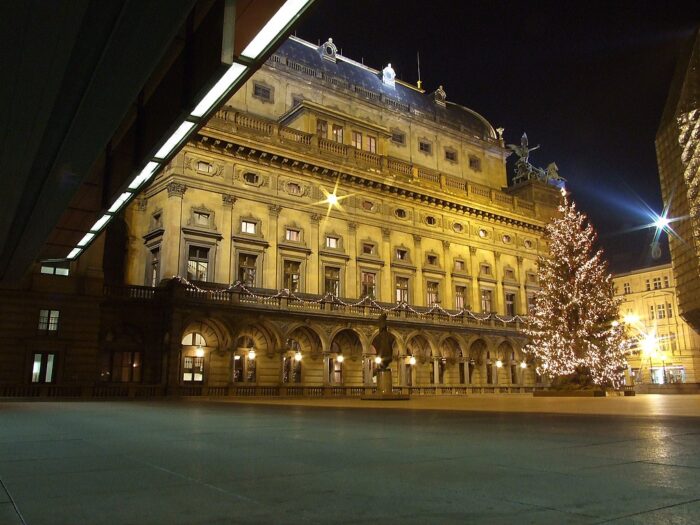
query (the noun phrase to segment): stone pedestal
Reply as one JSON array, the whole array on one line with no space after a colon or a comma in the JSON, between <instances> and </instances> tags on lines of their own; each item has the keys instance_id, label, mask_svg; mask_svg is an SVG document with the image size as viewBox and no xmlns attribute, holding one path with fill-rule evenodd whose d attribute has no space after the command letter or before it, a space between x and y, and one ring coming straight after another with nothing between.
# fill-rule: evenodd
<instances>
[{"instance_id":1,"label":"stone pedestal","mask_svg":"<svg viewBox=\"0 0 700 525\"><path fill-rule=\"evenodd\" d=\"M406 400L410 399L410 395L400 394L393 394L393 388L392 373L391 369L388 368L377 371L377 389L376 394L361 397L364 400Z\"/></svg>"}]
</instances>

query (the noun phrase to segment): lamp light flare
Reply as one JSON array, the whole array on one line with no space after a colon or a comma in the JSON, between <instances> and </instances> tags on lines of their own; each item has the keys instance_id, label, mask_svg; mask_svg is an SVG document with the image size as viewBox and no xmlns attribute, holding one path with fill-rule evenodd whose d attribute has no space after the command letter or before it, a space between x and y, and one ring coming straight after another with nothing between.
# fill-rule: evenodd
<instances>
[{"instance_id":1,"label":"lamp light flare","mask_svg":"<svg viewBox=\"0 0 700 525\"><path fill-rule=\"evenodd\" d=\"M300 351L297 351L294 356L295 361L300 362L302 359L302 355Z\"/></svg>"},{"instance_id":2,"label":"lamp light flare","mask_svg":"<svg viewBox=\"0 0 700 525\"><path fill-rule=\"evenodd\" d=\"M204 351L203 347L201 345L199 346L198 346L195 352L196 357L200 358L203 357L205 352Z\"/></svg>"},{"instance_id":3,"label":"lamp light flare","mask_svg":"<svg viewBox=\"0 0 700 525\"><path fill-rule=\"evenodd\" d=\"M344 356L342 354L338 354L336 358L336 361L340 363L342 363L344 360Z\"/></svg>"},{"instance_id":4,"label":"lamp light flare","mask_svg":"<svg viewBox=\"0 0 700 525\"><path fill-rule=\"evenodd\" d=\"M248 359L251 360L255 360L256 356L256 354L255 350L250 350L248 353Z\"/></svg>"},{"instance_id":5,"label":"lamp light flare","mask_svg":"<svg viewBox=\"0 0 700 525\"><path fill-rule=\"evenodd\" d=\"M523 369L526 369L528 365L526 365L528 364L524 361L520 363L520 367Z\"/></svg>"},{"instance_id":6,"label":"lamp light flare","mask_svg":"<svg viewBox=\"0 0 700 525\"><path fill-rule=\"evenodd\" d=\"M501 360L497 360L495 364L497 368L501 368L503 366L503 362Z\"/></svg>"},{"instance_id":7,"label":"lamp light flare","mask_svg":"<svg viewBox=\"0 0 700 525\"><path fill-rule=\"evenodd\" d=\"M414 356L411 356L409 359L409 364L413 366L414 365L416 364L416 360Z\"/></svg>"},{"instance_id":8,"label":"lamp light flare","mask_svg":"<svg viewBox=\"0 0 700 525\"><path fill-rule=\"evenodd\" d=\"M338 196L334 193L329 193L326 198L326 202L331 206L335 206L337 205L339 201Z\"/></svg>"},{"instance_id":9,"label":"lamp light flare","mask_svg":"<svg viewBox=\"0 0 700 525\"><path fill-rule=\"evenodd\" d=\"M654 222L654 225L658 230L662 230L666 228L670 223L671 222L669 218L664 215L664 216L658 216Z\"/></svg>"},{"instance_id":10,"label":"lamp light flare","mask_svg":"<svg viewBox=\"0 0 700 525\"><path fill-rule=\"evenodd\" d=\"M374 359L375 364L381 364L382 362L382 358L378 356Z\"/></svg>"}]
</instances>

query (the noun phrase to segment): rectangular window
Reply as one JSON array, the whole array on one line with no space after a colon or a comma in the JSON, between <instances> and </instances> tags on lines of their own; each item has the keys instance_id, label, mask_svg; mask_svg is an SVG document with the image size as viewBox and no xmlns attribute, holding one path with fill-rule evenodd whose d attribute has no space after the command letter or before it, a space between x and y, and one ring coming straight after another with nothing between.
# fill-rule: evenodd
<instances>
[{"instance_id":1,"label":"rectangular window","mask_svg":"<svg viewBox=\"0 0 700 525\"><path fill-rule=\"evenodd\" d=\"M328 137L328 125L327 121L319 119L317 121L317 135L322 138L327 139Z\"/></svg>"},{"instance_id":2,"label":"rectangular window","mask_svg":"<svg viewBox=\"0 0 700 525\"><path fill-rule=\"evenodd\" d=\"M241 223L241 233L250 234L255 234L256 232L256 226L257 226L256 222L244 220L242 220Z\"/></svg>"},{"instance_id":3,"label":"rectangular window","mask_svg":"<svg viewBox=\"0 0 700 525\"><path fill-rule=\"evenodd\" d=\"M352 135L352 146L357 149L362 149L362 133L353 130Z\"/></svg>"},{"instance_id":4,"label":"rectangular window","mask_svg":"<svg viewBox=\"0 0 700 525\"><path fill-rule=\"evenodd\" d=\"M481 264L480 267L480 271L481 275L488 276L492 275L491 274L491 266L487 264Z\"/></svg>"},{"instance_id":5,"label":"rectangular window","mask_svg":"<svg viewBox=\"0 0 700 525\"><path fill-rule=\"evenodd\" d=\"M477 157L473 156L469 156L469 166L472 171L480 172L481 170L481 160Z\"/></svg>"},{"instance_id":6,"label":"rectangular window","mask_svg":"<svg viewBox=\"0 0 700 525\"><path fill-rule=\"evenodd\" d=\"M631 288L630 283L625 283L624 282L623 287L624 294L630 294L631 292Z\"/></svg>"},{"instance_id":7,"label":"rectangular window","mask_svg":"<svg viewBox=\"0 0 700 525\"><path fill-rule=\"evenodd\" d=\"M40 312L40 316L39 320L38 329L43 332L56 332L58 328L59 316L60 313L59 310L49 310L41 309Z\"/></svg>"},{"instance_id":8,"label":"rectangular window","mask_svg":"<svg viewBox=\"0 0 700 525\"><path fill-rule=\"evenodd\" d=\"M426 305L431 306L439 302L439 282L431 281L427 281L426 286Z\"/></svg>"},{"instance_id":9,"label":"rectangular window","mask_svg":"<svg viewBox=\"0 0 700 525\"><path fill-rule=\"evenodd\" d=\"M511 316L515 316L516 314L515 304L516 300L516 293L506 292L505 295L505 305L506 315Z\"/></svg>"},{"instance_id":10,"label":"rectangular window","mask_svg":"<svg viewBox=\"0 0 700 525\"><path fill-rule=\"evenodd\" d=\"M301 239L301 234L300 230L287 228L286 230L285 237L286 240L289 241L299 242Z\"/></svg>"},{"instance_id":11,"label":"rectangular window","mask_svg":"<svg viewBox=\"0 0 700 525\"><path fill-rule=\"evenodd\" d=\"M650 305L649 310L649 318L650 320L654 320L655 318L655 310L654 305Z\"/></svg>"},{"instance_id":12,"label":"rectangular window","mask_svg":"<svg viewBox=\"0 0 700 525\"><path fill-rule=\"evenodd\" d=\"M150 286L154 287L158 285L160 281L160 251L158 247L151 249L150 272Z\"/></svg>"},{"instance_id":13,"label":"rectangular window","mask_svg":"<svg viewBox=\"0 0 700 525\"><path fill-rule=\"evenodd\" d=\"M408 258L408 251L405 249L396 249L396 255L395 255L397 260L407 260Z\"/></svg>"},{"instance_id":14,"label":"rectangular window","mask_svg":"<svg viewBox=\"0 0 700 525\"><path fill-rule=\"evenodd\" d=\"M664 276L664 287L667 288L670 286L669 276Z\"/></svg>"},{"instance_id":15,"label":"rectangular window","mask_svg":"<svg viewBox=\"0 0 700 525\"><path fill-rule=\"evenodd\" d=\"M427 263L428 265L437 266L438 264L438 257L439 256L430 254L428 255L427 256Z\"/></svg>"},{"instance_id":16,"label":"rectangular window","mask_svg":"<svg viewBox=\"0 0 700 525\"><path fill-rule=\"evenodd\" d=\"M326 267L324 272L325 278L325 285L324 289L326 294L330 293L336 297L340 295L340 269L333 267Z\"/></svg>"},{"instance_id":17,"label":"rectangular window","mask_svg":"<svg viewBox=\"0 0 700 525\"><path fill-rule=\"evenodd\" d=\"M43 262L40 269L40 273L49 275L68 276L69 274L69 268L67 263L53 263Z\"/></svg>"},{"instance_id":18,"label":"rectangular window","mask_svg":"<svg viewBox=\"0 0 700 525\"><path fill-rule=\"evenodd\" d=\"M330 236L326 236L326 247L332 249L338 249L340 246L339 239L338 237Z\"/></svg>"},{"instance_id":19,"label":"rectangular window","mask_svg":"<svg viewBox=\"0 0 700 525\"><path fill-rule=\"evenodd\" d=\"M284 275L283 280L284 288L288 289L291 292L300 292L300 262L294 261L284 261Z\"/></svg>"},{"instance_id":20,"label":"rectangular window","mask_svg":"<svg viewBox=\"0 0 700 525\"><path fill-rule=\"evenodd\" d=\"M445 150L445 159L452 162L457 162L457 152L453 150Z\"/></svg>"},{"instance_id":21,"label":"rectangular window","mask_svg":"<svg viewBox=\"0 0 700 525\"><path fill-rule=\"evenodd\" d=\"M376 154L377 152L377 144L376 137L371 136L367 136L367 150L368 152Z\"/></svg>"},{"instance_id":22,"label":"rectangular window","mask_svg":"<svg viewBox=\"0 0 700 525\"><path fill-rule=\"evenodd\" d=\"M198 382L199 383L203 382L204 376L204 372L203 368L204 362L204 357L188 356L183 356L183 382L188 383Z\"/></svg>"},{"instance_id":23,"label":"rectangular window","mask_svg":"<svg viewBox=\"0 0 700 525\"><path fill-rule=\"evenodd\" d=\"M328 362L329 384L342 384L342 362L336 358L330 357L328 358Z\"/></svg>"},{"instance_id":24,"label":"rectangular window","mask_svg":"<svg viewBox=\"0 0 700 525\"><path fill-rule=\"evenodd\" d=\"M673 316L672 304L671 303L667 303L666 308L667 312L667 316L668 318L672 318Z\"/></svg>"},{"instance_id":25,"label":"rectangular window","mask_svg":"<svg viewBox=\"0 0 700 525\"><path fill-rule=\"evenodd\" d=\"M405 143L405 135L403 132L397 131L393 131L392 133L391 140L396 144L400 145L404 145Z\"/></svg>"},{"instance_id":26,"label":"rectangular window","mask_svg":"<svg viewBox=\"0 0 700 525\"><path fill-rule=\"evenodd\" d=\"M481 311L484 313L490 313L493 311L492 304L492 290L481 289Z\"/></svg>"},{"instance_id":27,"label":"rectangular window","mask_svg":"<svg viewBox=\"0 0 700 525\"><path fill-rule=\"evenodd\" d=\"M661 279L660 277L657 277L653 278L653 288L654 290L658 289L661 289Z\"/></svg>"},{"instance_id":28,"label":"rectangular window","mask_svg":"<svg viewBox=\"0 0 700 525\"><path fill-rule=\"evenodd\" d=\"M646 287L646 291L650 291L651 289L650 280L648 279L646 279L645 284Z\"/></svg>"},{"instance_id":29,"label":"rectangular window","mask_svg":"<svg viewBox=\"0 0 700 525\"><path fill-rule=\"evenodd\" d=\"M465 309L466 286L455 286L455 308L458 310Z\"/></svg>"},{"instance_id":30,"label":"rectangular window","mask_svg":"<svg viewBox=\"0 0 700 525\"><path fill-rule=\"evenodd\" d=\"M240 355L234 355L233 362L233 372L232 381L236 383L243 382L245 377L244 372L244 358Z\"/></svg>"},{"instance_id":31,"label":"rectangular window","mask_svg":"<svg viewBox=\"0 0 700 525\"><path fill-rule=\"evenodd\" d=\"M515 279L515 273L513 269L510 269L508 268L504 270L504 278L507 280L514 281Z\"/></svg>"},{"instance_id":32,"label":"rectangular window","mask_svg":"<svg viewBox=\"0 0 700 525\"><path fill-rule=\"evenodd\" d=\"M261 84L254 83L254 91L253 96L261 99L265 101L272 101L272 92L270 88Z\"/></svg>"},{"instance_id":33,"label":"rectangular window","mask_svg":"<svg viewBox=\"0 0 700 525\"><path fill-rule=\"evenodd\" d=\"M257 256L250 254L239 254L239 265L238 280L246 286L256 286L256 276Z\"/></svg>"},{"instance_id":34,"label":"rectangular window","mask_svg":"<svg viewBox=\"0 0 700 525\"><path fill-rule=\"evenodd\" d=\"M455 263L455 271L458 272L464 272L466 267L465 265L465 261L461 260L456 260Z\"/></svg>"},{"instance_id":35,"label":"rectangular window","mask_svg":"<svg viewBox=\"0 0 700 525\"><path fill-rule=\"evenodd\" d=\"M367 243L363 243L362 246L362 253L365 255L375 255L375 245L373 244Z\"/></svg>"},{"instance_id":36,"label":"rectangular window","mask_svg":"<svg viewBox=\"0 0 700 525\"><path fill-rule=\"evenodd\" d=\"M363 271L361 273L361 297L365 297L376 298L376 273Z\"/></svg>"},{"instance_id":37,"label":"rectangular window","mask_svg":"<svg viewBox=\"0 0 700 525\"><path fill-rule=\"evenodd\" d=\"M343 137L344 131L342 126L334 125L333 124L332 131L333 135L333 139L334 141L342 144L343 142Z\"/></svg>"},{"instance_id":38,"label":"rectangular window","mask_svg":"<svg viewBox=\"0 0 700 525\"><path fill-rule=\"evenodd\" d=\"M33 383L52 383L55 379L55 369L56 355L52 353L35 353L33 357L33 361L31 381Z\"/></svg>"},{"instance_id":39,"label":"rectangular window","mask_svg":"<svg viewBox=\"0 0 700 525\"><path fill-rule=\"evenodd\" d=\"M112 369L111 380L114 382L141 382L141 352L123 351L125 352L114 352L112 360Z\"/></svg>"},{"instance_id":40,"label":"rectangular window","mask_svg":"<svg viewBox=\"0 0 700 525\"><path fill-rule=\"evenodd\" d=\"M535 302L535 296L532 294L528 294L527 297L527 302L528 314L532 314L534 310Z\"/></svg>"},{"instance_id":41,"label":"rectangular window","mask_svg":"<svg viewBox=\"0 0 700 525\"><path fill-rule=\"evenodd\" d=\"M283 357L283 383L301 383L302 375L302 362L295 360L294 355L287 355Z\"/></svg>"},{"instance_id":42,"label":"rectangular window","mask_svg":"<svg viewBox=\"0 0 700 525\"><path fill-rule=\"evenodd\" d=\"M191 281L208 281L209 252L209 248L206 248L198 246L190 246L188 252L187 279Z\"/></svg>"},{"instance_id":43,"label":"rectangular window","mask_svg":"<svg viewBox=\"0 0 700 525\"><path fill-rule=\"evenodd\" d=\"M659 304L658 306L657 304L657 318L660 319L664 319L665 317L665 308L663 304Z\"/></svg>"},{"instance_id":44,"label":"rectangular window","mask_svg":"<svg viewBox=\"0 0 700 525\"><path fill-rule=\"evenodd\" d=\"M432 144L429 142L420 139L419 144L419 151L420 151L427 154L431 154L432 152Z\"/></svg>"},{"instance_id":45,"label":"rectangular window","mask_svg":"<svg viewBox=\"0 0 700 525\"><path fill-rule=\"evenodd\" d=\"M396 300L398 302L402 302L409 303L409 279L406 277L401 277L397 276L395 280Z\"/></svg>"}]
</instances>

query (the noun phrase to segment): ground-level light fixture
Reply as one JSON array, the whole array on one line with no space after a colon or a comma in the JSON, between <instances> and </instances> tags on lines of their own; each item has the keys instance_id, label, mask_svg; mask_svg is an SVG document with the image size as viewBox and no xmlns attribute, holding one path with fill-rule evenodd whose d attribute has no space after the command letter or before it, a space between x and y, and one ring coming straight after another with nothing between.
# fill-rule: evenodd
<instances>
[{"instance_id":1,"label":"ground-level light fixture","mask_svg":"<svg viewBox=\"0 0 700 525\"><path fill-rule=\"evenodd\" d=\"M523 361L520 363L520 367L523 369L526 369L528 365L527 364L525 361Z\"/></svg>"},{"instance_id":2,"label":"ground-level light fixture","mask_svg":"<svg viewBox=\"0 0 700 525\"><path fill-rule=\"evenodd\" d=\"M412 355L409 359L409 364L411 365L415 365L416 363L416 358L413 356Z\"/></svg>"},{"instance_id":3,"label":"ground-level light fixture","mask_svg":"<svg viewBox=\"0 0 700 525\"><path fill-rule=\"evenodd\" d=\"M302 359L302 353L299 351L297 351L294 356L295 361L300 362Z\"/></svg>"},{"instance_id":4,"label":"ground-level light fixture","mask_svg":"<svg viewBox=\"0 0 700 525\"><path fill-rule=\"evenodd\" d=\"M195 353L196 357L200 358L204 356L204 349L200 344L195 351Z\"/></svg>"},{"instance_id":5,"label":"ground-level light fixture","mask_svg":"<svg viewBox=\"0 0 700 525\"><path fill-rule=\"evenodd\" d=\"M340 363L342 363L344 360L344 356L342 354L338 354L336 358L336 361Z\"/></svg>"},{"instance_id":6,"label":"ground-level light fixture","mask_svg":"<svg viewBox=\"0 0 700 525\"><path fill-rule=\"evenodd\" d=\"M501 368L503 366L503 362L501 360L497 360L496 363L495 362L497 368Z\"/></svg>"},{"instance_id":7,"label":"ground-level light fixture","mask_svg":"<svg viewBox=\"0 0 700 525\"><path fill-rule=\"evenodd\" d=\"M248 359L251 360L255 360L256 356L256 354L255 350L250 350L248 353Z\"/></svg>"},{"instance_id":8,"label":"ground-level light fixture","mask_svg":"<svg viewBox=\"0 0 700 525\"><path fill-rule=\"evenodd\" d=\"M378 356L376 358L375 356L374 362L377 364L381 364L382 362L382 358Z\"/></svg>"}]
</instances>

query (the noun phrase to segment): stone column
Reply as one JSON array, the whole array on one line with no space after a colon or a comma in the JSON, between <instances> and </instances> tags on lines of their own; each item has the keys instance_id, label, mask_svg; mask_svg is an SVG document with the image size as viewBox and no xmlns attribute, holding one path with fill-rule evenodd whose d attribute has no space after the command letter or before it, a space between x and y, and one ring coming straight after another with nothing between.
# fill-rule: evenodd
<instances>
[{"instance_id":1,"label":"stone column","mask_svg":"<svg viewBox=\"0 0 700 525\"><path fill-rule=\"evenodd\" d=\"M474 247L469 247L470 255L470 272L472 277L471 290L471 311L480 312L480 296L478 276L479 276L479 271L478 262L476 258L477 249Z\"/></svg>"},{"instance_id":2,"label":"stone column","mask_svg":"<svg viewBox=\"0 0 700 525\"><path fill-rule=\"evenodd\" d=\"M278 218L282 209L281 205L269 204L269 217L268 238L269 246L266 254L264 267L263 286L269 288L276 290L281 287L281 283L278 283L278 252L277 248L278 240Z\"/></svg>"},{"instance_id":3,"label":"stone column","mask_svg":"<svg viewBox=\"0 0 700 525\"><path fill-rule=\"evenodd\" d=\"M171 182L166 187L168 195L168 200L165 208L163 212L163 226L164 230L161 251L161 278L170 278L174 276L180 275L181 261L180 262L181 238L181 230L183 218L183 206L184 194L188 188L183 184L175 182Z\"/></svg>"},{"instance_id":4,"label":"stone column","mask_svg":"<svg viewBox=\"0 0 700 525\"><path fill-rule=\"evenodd\" d=\"M382 250L381 255L385 263L381 275L381 287L380 292L377 298L380 301L391 302L395 302L395 296L393 292L391 270L391 263L392 257L390 241L391 232L389 228L382 228Z\"/></svg>"},{"instance_id":5,"label":"stone column","mask_svg":"<svg viewBox=\"0 0 700 525\"><path fill-rule=\"evenodd\" d=\"M413 287L414 295L409 294L409 303L416 305L424 305L428 306L424 292L422 267L423 263L423 255L421 245L422 237L417 234L413 234L414 245L413 256L413 261L416 267L416 272Z\"/></svg>"},{"instance_id":6,"label":"stone column","mask_svg":"<svg viewBox=\"0 0 700 525\"><path fill-rule=\"evenodd\" d=\"M322 269L319 255L320 237L319 224L321 219L321 215L313 212L310 216L310 223L311 225L309 234L311 254L308 256L306 273L307 279L307 286L305 291L309 293L325 293L321 288L323 279L321 275Z\"/></svg>"},{"instance_id":7,"label":"stone column","mask_svg":"<svg viewBox=\"0 0 700 525\"><path fill-rule=\"evenodd\" d=\"M357 280L358 280L358 269L356 260L357 252L357 243L356 239L357 231L357 223L353 222L348 222L348 234L347 251L350 258L346 268L345 285L346 283L345 292L346 297L358 298L360 292Z\"/></svg>"},{"instance_id":8,"label":"stone column","mask_svg":"<svg viewBox=\"0 0 700 525\"><path fill-rule=\"evenodd\" d=\"M236 280L236 276L233 274L235 263L233 259L234 254L232 237L233 233L233 215L232 211L236 200L235 196L228 194L222 194L222 234L223 238L220 253L217 261L218 267L216 270L216 282L232 284Z\"/></svg>"},{"instance_id":9,"label":"stone column","mask_svg":"<svg viewBox=\"0 0 700 525\"><path fill-rule=\"evenodd\" d=\"M446 309L451 309L455 307L454 302L454 291L452 283L452 260L450 252L450 241L446 240L442 240L443 250L443 267L445 271L444 290L441 302L442 307Z\"/></svg>"},{"instance_id":10,"label":"stone column","mask_svg":"<svg viewBox=\"0 0 700 525\"><path fill-rule=\"evenodd\" d=\"M519 285L519 291L518 296L517 309L516 313L520 315L527 315L527 296L525 288L525 277L523 269L523 256L517 256L517 277Z\"/></svg>"}]
</instances>

